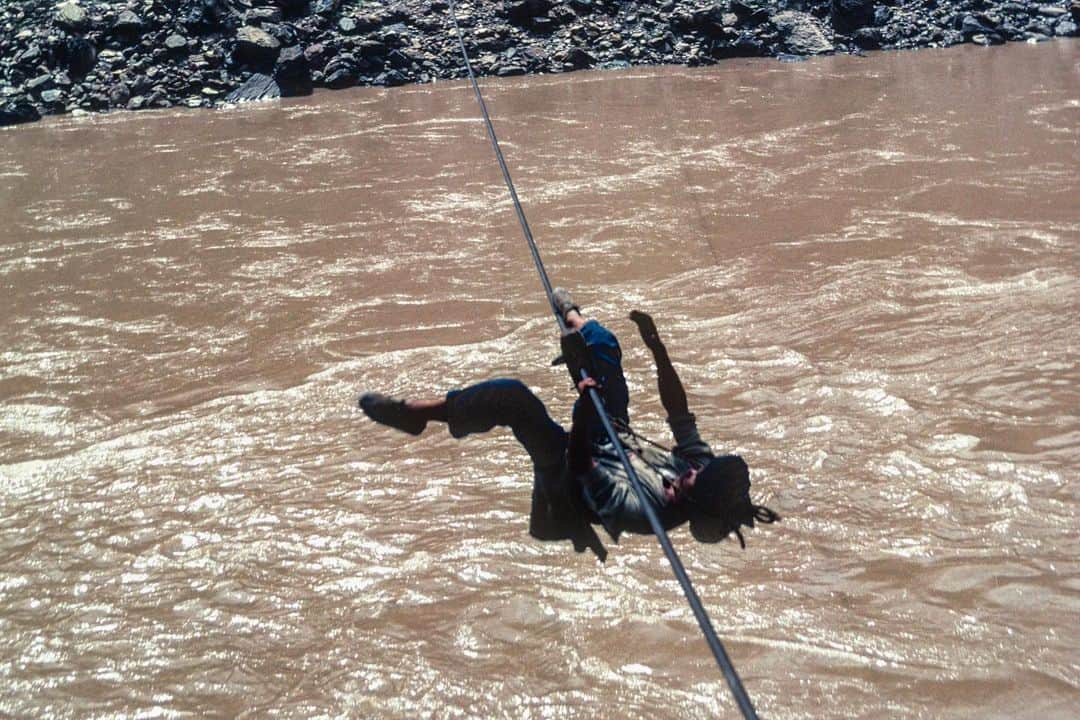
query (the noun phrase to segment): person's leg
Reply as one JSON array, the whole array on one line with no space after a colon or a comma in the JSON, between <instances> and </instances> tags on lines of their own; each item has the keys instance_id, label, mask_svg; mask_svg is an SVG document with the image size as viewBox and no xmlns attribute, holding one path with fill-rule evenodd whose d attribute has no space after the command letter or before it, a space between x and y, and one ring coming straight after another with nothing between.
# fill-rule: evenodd
<instances>
[{"instance_id":1,"label":"person's leg","mask_svg":"<svg viewBox=\"0 0 1080 720\"><path fill-rule=\"evenodd\" d=\"M551 419L542 401L518 379L496 379L479 383L464 389L449 392L446 397L445 408L449 430L454 437L460 438L470 434L486 432L497 426L509 427L530 456L536 468L547 469L563 463L566 449L567 434L562 427Z\"/></svg>"},{"instance_id":2,"label":"person's leg","mask_svg":"<svg viewBox=\"0 0 1080 720\"><path fill-rule=\"evenodd\" d=\"M621 348L615 335L595 319L586 318L567 290L556 287L553 292L554 304L562 314L568 328L580 332L590 352L595 378L601 385L601 395L610 418L629 425L628 411L629 394L621 364L622 358ZM590 429L590 436L599 439L604 433L598 419Z\"/></svg>"},{"instance_id":3,"label":"person's leg","mask_svg":"<svg viewBox=\"0 0 1080 720\"><path fill-rule=\"evenodd\" d=\"M420 434L430 421L447 422L452 435L459 437L474 433L485 432L497 426L510 427L537 467L545 468L562 463L566 445L566 432L548 414L542 402L520 380L498 379L479 383L463 389L451 391L443 398L420 400L398 400L376 393L366 393L360 399L360 407L375 421L412 434Z\"/></svg>"},{"instance_id":4,"label":"person's leg","mask_svg":"<svg viewBox=\"0 0 1080 720\"><path fill-rule=\"evenodd\" d=\"M585 319L579 330L584 338L591 355L597 380L601 385L601 394L609 416L614 420L618 420L627 425L629 424L629 392L622 366L622 353L617 338L610 330L595 319ZM595 428L596 438L603 434L599 422Z\"/></svg>"}]
</instances>

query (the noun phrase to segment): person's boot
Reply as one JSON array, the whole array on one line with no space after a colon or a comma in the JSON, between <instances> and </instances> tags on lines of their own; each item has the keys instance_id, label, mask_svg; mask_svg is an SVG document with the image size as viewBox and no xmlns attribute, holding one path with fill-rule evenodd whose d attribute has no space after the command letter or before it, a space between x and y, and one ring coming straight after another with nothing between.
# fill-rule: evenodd
<instances>
[{"instance_id":1,"label":"person's boot","mask_svg":"<svg viewBox=\"0 0 1080 720\"><path fill-rule=\"evenodd\" d=\"M580 307L574 303L569 291L561 287L555 287L552 292L552 299L556 309L560 312L562 317L565 319L568 313L572 310L580 312Z\"/></svg>"},{"instance_id":2,"label":"person's boot","mask_svg":"<svg viewBox=\"0 0 1080 720\"><path fill-rule=\"evenodd\" d=\"M377 422L413 435L420 435L428 422L410 409L403 400L397 400L378 393L369 392L361 395L359 399L359 406L368 417Z\"/></svg>"}]
</instances>

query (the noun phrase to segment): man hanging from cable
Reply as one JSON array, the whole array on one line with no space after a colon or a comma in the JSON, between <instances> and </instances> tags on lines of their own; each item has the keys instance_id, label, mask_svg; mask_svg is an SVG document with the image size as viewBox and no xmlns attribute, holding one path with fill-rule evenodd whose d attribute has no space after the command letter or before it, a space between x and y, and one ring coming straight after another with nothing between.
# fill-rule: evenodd
<instances>
[{"instance_id":1,"label":"man hanging from cable","mask_svg":"<svg viewBox=\"0 0 1080 720\"><path fill-rule=\"evenodd\" d=\"M645 499L639 499L611 442L604 433L591 402L582 397L575 403L570 433L551 419L543 403L520 380L498 379L485 381L432 400L398 400L376 393L364 393L358 402L364 413L377 422L418 436L430 421L446 422L453 437L485 432L496 426L508 426L533 460L534 480L530 533L539 540L571 539L579 552L590 546L603 559L603 548L588 522L599 521L615 541L623 531L644 534L652 532L641 503L650 502L666 530L690 521L692 534L701 541L715 541L734 531L744 548L741 525L753 526L755 521L770 523L779 518L773 511L751 502L748 466L739 455L716 456L699 435L684 389L651 317L637 310L629 314L656 363L660 398L676 443L672 449L640 444L645 439L630 428L628 413L629 395L621 365L621 350L615 336L594 319L586 320L565 289L556 288L552 297L570 332L563 340L564 356L575 379L581 377L577 365L587 364L589 377L577 383L579 394L597 387L645 490Z\"/></svg>"}]
</instances>

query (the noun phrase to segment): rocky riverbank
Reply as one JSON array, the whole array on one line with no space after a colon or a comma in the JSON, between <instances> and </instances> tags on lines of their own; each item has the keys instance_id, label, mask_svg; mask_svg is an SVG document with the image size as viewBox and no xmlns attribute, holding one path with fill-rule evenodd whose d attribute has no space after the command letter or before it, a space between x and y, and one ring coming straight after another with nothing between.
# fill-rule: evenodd
<instances>
[{"instance_id":1,"label":"rocky riverbank","mask_svg":"<svg viewBox=\"0 0 1080 720\"><path fill-rule=\"evenodd\" d=\"M182 106L209 107L224 102L311 93L313 87L390 86L464 76L446 0L402 0L396 3L361 0L123 0L118 2L29 0L0 7L0 125L36 120L43 114ZM703 65L738 56L793 57L867 50L946 46L966 42L986 45L1078 35L1080 0L1046 3L1021 0L658 0L647 2L608 0L475 0L457 2L457 13L477 73L502 76L662 63Z\"/></svg>"}]
</instances>

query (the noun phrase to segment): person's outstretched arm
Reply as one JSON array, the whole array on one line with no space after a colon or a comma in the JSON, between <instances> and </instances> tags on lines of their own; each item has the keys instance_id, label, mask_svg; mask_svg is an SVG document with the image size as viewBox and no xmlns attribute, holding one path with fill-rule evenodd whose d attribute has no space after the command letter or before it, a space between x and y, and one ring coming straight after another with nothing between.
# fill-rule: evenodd
<instances>
[{"instance_id":1,"label":"person's outstretched arm","mask_svg":"<svg viewBox=\"0 0 1080 720\"><path fill-rule=\"evenodd\" d=\"M652 353L657 368L658 384L661 402L669 418L681 417L689 414L688 402L685 390L672 363L665 346L660 338L655 324L651 316L635 309L628 318L637 325L643 341Z\"/></svg>"}]
</instances>

